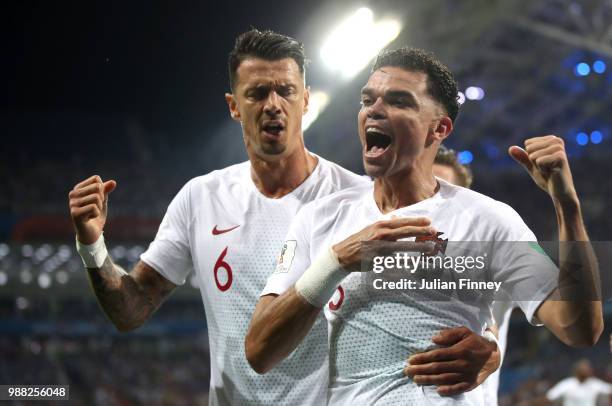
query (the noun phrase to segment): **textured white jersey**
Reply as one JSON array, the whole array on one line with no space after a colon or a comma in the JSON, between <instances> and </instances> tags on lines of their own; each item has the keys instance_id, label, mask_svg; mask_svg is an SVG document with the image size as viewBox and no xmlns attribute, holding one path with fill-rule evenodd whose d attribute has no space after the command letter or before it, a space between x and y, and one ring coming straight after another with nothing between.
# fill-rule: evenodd
<instances>
[{"instance_id":1,"label":"textured white jersey","mask_svg":"<svg viewBox=\"0 0 612 406\"><path fill-rule=\"evenodd\" d=\"M301 348L267 374L259 375L252 370L245 357L244 340L252 313L269 274L274 270L278 253L291 221L305 203L342 189L370 181L319 157L317 165L311 175L291 193L279 199L267 198L258 191L251 178L251 165L248 161L192 179L186 184L169 205L155 239L140 258L163 276L177 285L182 285L192 270L200 288L205 309L210 346L211 374L209 399L211 405L319 405L325 403L326 386L328 381L327 330L323 317L316 324L311 335Z\"/></svg>"},{"instance_id":2,"label":"textured white jersey","mask_svg":"<svg viewBox=\"0 0 612 406\"><path fill-rule=\"evenodd\" d=\"M459 326L465 326L481 334L491 318L491 300L477 291L473 294L483 299L476 301L464 301L453 297L435 301L427 299L428 292L420 295L420 300L410 291L391 294L374 294L363 273L356 272L343 279L324 311L329 326L330 378L330 405L392 405L401 404L432 405L457 404L484 405L483 390L479 388L455 397L439 397L434 386L418 386L402 374L406 359L412 354L433 348L431 338L441 329ZM516 212L507 205L470 190L452 185L438 178L440 190L430 198L384 215L379 210L374 199L372 184L348 189L309 204L300 211L291 225L286 241L292 252L270 277L262 294L280 294L293 285L321 251L375 222L393 216L428 216L432 221L432 225L449 241L534 241L535 237ZM545 255L532 249L514 257L512 251L493 257L487 275L495 281L503 281L505 289L512 294L528 286L534 297L545 298L556 285L558 271ZM531 321L540 301L523 302L525 316ZM538 272L533 272L534 263L538 265Z\"/></svg>"},{"instance_id":3,"label":"textured white jersey","mask_svg":"<svg viewBox=\"0 0 612 406\"><path fill-rule=\"evenodd\" d=\"M515 307L519 307L517 303L509 300L497 300L493 302L492 309L492 316L498 331L498 346L502 359L502 363L498 369L488 377L482 384L485 397L485 404L488 406L498 406L498 394L501 368L503 364L507 347L507 339L509 327L509 321L512 311Z\"/></svg>"}]
</instances>

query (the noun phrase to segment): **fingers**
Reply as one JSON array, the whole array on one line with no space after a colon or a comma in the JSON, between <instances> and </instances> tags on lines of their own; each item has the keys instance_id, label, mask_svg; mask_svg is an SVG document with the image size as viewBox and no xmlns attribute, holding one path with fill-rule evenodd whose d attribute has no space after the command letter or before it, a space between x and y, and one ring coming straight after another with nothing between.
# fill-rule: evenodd
<instances>
[{"instance_id":1,"label":"fingers","mask_svg":"<svg viewBox=\"0 0 612 406\"><path fill-rule=\"evenodd\" d=\"M412 355L408 360L408 363L413 366L413 365L426 364L434 362L450 361L455 360L459 358L457 355L455 350L450 348L440 348Z\"/></svg>"},{"instance_id":2,"label":"fingers","mask_svg":"<svg viewBox=\"0 0 612 406\"><path fill-rule=\"evenodd\" d=\"M82 188L93 183L102 183L101 179L98 175L94 175L79 183L75 186L73 190L81 189Z\"/></svg>"},{"instance_id":3,"label":"fingers","mask_svg":"<svg viewBox=\"0 0 612 406\"><path fill-rule=\"evenodd\" d=\"M382 220L376 223L380 228L398 228L408 226L413 226L418 227L429 226L431 223L431 219L424 217L394 217L388 220Z\"/></svg>"},{"instance_id":4,"label":"fingers","mask_svg":"<svg viewBox=\"0 0 612 406\"><path fill-rule=\"evenodd\" d=\"M92 194L85 196L81 198L74 198L71 204L71 207L79 208L87 206L93 203L101 212L103 208L103 201L101 195L97 194Z\"/></svg>"},{"instance_id":5,"label":"fingers","mask_svg":"<svg viewBox=\"0 0 612 406\"><path fill-rule=\"evenodd\" d=\"M533 149L529 154L529 157L532 162L536 162L538 158L539 158L555 154L555 153L564 151L562 147L558 145L549 145L547 146L543 146L537 149Z\"/></svg>"},{"instance_id":6,"label":"fingers","mask_svg":"<svg viewBox=\"0 0 612 406\"><path fill-rule=\"evenodd\" d=\"M442 373L444 374L432 375L416 375L412 378L414 383L418 385L450 385L462 382L463 376L459 374L455 373Z\"/></svg>"},{"instance_id":7,"label":"fingers","mask_svg":"<svg viewBox=\"0 0 612 406\"><path fill-rule=\"evenodd\" d=\"M554 144L558 144L564 147L564 142L562 138L552 135L547 135L547 136L528 138L524 143L526 151L530 153L538 149Z\"/></svg>"},{"instance_id":8,"label":"fingers","mask_svg":"<svg viewBox=\"0 0 612 406\"><path fill-rule=\"evenodd\" d=\"M432 341L436 344L442 346L451 346L459 342L471 333L471 332L467 327L461 326L456 328L445 329L441 331L436 335L432 337Z\"/></svg>"},{"instance_id":9,"label":"fingers","mask_svg":"<svg viewBox=\"0 0 612 406\"><path fill-rule=\"evenodd\" d=\"M521 165L528 171L531 171L533 165L529 158L528 153L523 149L517 146L513 146L508 149L509 155L516 161Z\"/></svg>"},{"instance_id":10,"label":"fingers","mask_svg":"<svg viewBox=\"0 0 612 406\"><path fill-rule=\"evenodd\" d=\"M549 172L553 170L562 168L567 159L564 146L558 143L554 143L548 146L542 145L535 149L529 155L530 160L541 170L544 171Z\"/></svg>"},{"instance_id":11,"label":"fingers","mask_svg":"<svg viewBox=\"0 0 612 406\"><path fill-rule=\"evenodd\" d=\"M370 240L378 240L395 241L402 238L435 234L436 230L430 226L431 220L426 217L395 217L389 220L383 220L376 223L372 226Z\"/></svg>"},{"instance_id":12,"label":"fingers","mask_svg":"<svg viewBox=\"0 0 612 406\"><path fill-rule=\"evenodd\" d=\"M77 184L73 190L69 192L69 204L72 216L76 220L85 220L91 218L96 213L100 214L104 213L108 194L116 188L116 183L113 179L103 183L99 175L95 175ZM97 210L95 212L90 206L95 206Z\"/></svg>"},{"instance_id":13,"label":"fingers","mask_svg":"<svg viewBox=\"0 0 612 406\"><path fill-rule=\"evenodd\" d=\"M450 385L443 385L438 387L437 393L442 396L453 396L458 395L467 391L471 389L473 385L467 382L461 382L456 384Z\"/></svg>"},{"instance_id":14,"label":"fingers","mask_svg":"<svg viewBox=\"0 0 612 406\"><path fill-rule=\"evenodd\" d=\"M391 229L380 232L377 239L382 240L395 241L402 238L424 236L431 235L435 235L437 231L434 227L428 226L422 227L408 226L404 226L399 228Z\"/></svg>"},{"instance_id":15,"label":"fingers","mask_svg":"<svg viewBox=\"0 0 612 406\"><path fill-rule=\"evenodd\" d=\"M103 187L102 183L94 183L82 187L78 189L73 189L69 194L69 198L78 198L90 195L91 194L100 194L101 198L103 195Z\"/></svg>"},{"instance_id":16,"label":"fingers","mask_svg":"<svg viewBox=\"0 0 612 406\"><path fill-rule=\"evenodd\" d=\"M112 180L110 180L105 182L104 181L103 186L105 195L107 195L114 191L117 185L116 181Z\"/></svg>"},{"instance_id":17,"label":"fingers","mask_svg":"<svg viewBox=\"0 0 612 406\"><path fill-rule=\"evenodd\" d=\"M406 376L413 377L423 375L437 375L445 373L461 373L465 372L466 361L456 359L455 360L439 362L433 362L420 365L411 364L404 367L404 373Z\"/></svg>"},{"instance_id":18,"label":"fingers","mask_svg":"<svg viewBox=\"0 0 612 406\"><path fill-rule=\"evenodd\" d=\"M96 204L90 204L83 207L72 207L70 211L72 218L76 220L74 221L81 222L91 218L95 218L101 215L101 211Z\"/></svg>"}]
</instances>

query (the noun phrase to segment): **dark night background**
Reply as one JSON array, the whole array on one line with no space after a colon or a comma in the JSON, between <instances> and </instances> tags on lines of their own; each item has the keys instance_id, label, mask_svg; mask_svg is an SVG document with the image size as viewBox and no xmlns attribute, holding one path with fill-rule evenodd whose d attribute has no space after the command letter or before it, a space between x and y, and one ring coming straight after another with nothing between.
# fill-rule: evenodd
<instances>
[{"instance_id":1,"label":"dark night background","mask_svg":"<svg viewBox=\"0 0 612 406\"><path fill-rule=\"evenodd\" d=\"M86 404L160 403L205 405L209 380L207 340L201 299L195 285L181 287L144 328L122 336L114 332L98 308L82 273L82 266L72 247L74 237L68 215L67 192L79 181L95 173L119 182L109 201L110 217L106 233L110 248L125 253L119 262L128 268L150 242L170 200L188 179L246 159L239 125L230 120L223 94L228 91L227 56L237 35L253 27L278 31L303 41L310 61L305 78L313 90L326 90L332 95L330 104L304 135L309 149L352 170L362 172L356 129L359 89L368 77L368 68L348 82L326 69L318 52L330 28L359 7L369 6L377 17L394 17L402 21L403 31L389 47L408 45L430 49L454 71L463 92L468 86L481 86L485 92L484 100L466 100L448 145L458 151L468 151L473 155L474 189L514 206L541 240L556 240L555 213L549 199L507 155L507 147L534 136L556 134L565 140L587 227L593 240L609 241L612 222L610 215L612 156L612 1L606 0L482 1L349 1L263 2L238 0L233 2L169 1L4 2L1 7L0 170L0 383L70 383L74 402ZM551 384L570 374L572 363L582 356L592 359L598 376L612 380L608 325L597 348L581 351L560 346L546 331L529 327L521 315L515 315L510 327L509 348L502 375L500 404L509 405L539 397ZM581 61L592 67L586 76L576 73ZM593 71L595 61L603 61L608 68L599 73Z\"/></svg>"}]
</instances>

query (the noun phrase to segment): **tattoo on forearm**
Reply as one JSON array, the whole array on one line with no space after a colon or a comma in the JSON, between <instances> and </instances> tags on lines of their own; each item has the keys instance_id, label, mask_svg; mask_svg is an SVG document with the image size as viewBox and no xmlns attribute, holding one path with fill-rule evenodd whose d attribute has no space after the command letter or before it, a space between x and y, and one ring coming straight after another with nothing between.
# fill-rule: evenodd
<instances>
[{"instance_id":1,"label":"tattoo on forearm","mask_svg":"<svg viewBox=\"0 0 612 406\"><path fill-rule=\"evenodd\" d=\"M108 257L100 269L88 269L89 280L99 303L104 312L117 328L121 330L131 330L141 325L157 308L166 296L171 292L172 288L161 284L159 280L155 280L156 276L148 275L137 265L133 271L128 274Z\"/></svg>"}]
</instances>

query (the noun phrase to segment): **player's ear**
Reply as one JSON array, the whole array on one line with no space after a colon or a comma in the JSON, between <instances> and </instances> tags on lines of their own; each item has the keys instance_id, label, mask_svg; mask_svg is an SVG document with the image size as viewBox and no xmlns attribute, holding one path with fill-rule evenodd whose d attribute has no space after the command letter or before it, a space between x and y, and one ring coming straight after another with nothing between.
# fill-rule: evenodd
<instances>
[{"instance_id":1,"label":"player's ear","mask_svg":"<svg viewBox=\"0 0 612 406\"><path fill-rule=\"evenodd\" d=\"M231 118L235 120L236 121L241 121L240 111L239 111L234 95L230 93L225 93L225 98L228 105L229 110Z\"/></svg>"},{"instance_id":2,"label":"player's ear","mask_svg":"<svg viewBox=\"0 0 612 406\"><path fill-rule=\"evenodd\" d=\"M310 89L310 88L308 85L305 89L304 94L304 100L303 111L303 115L307 113L309 108Z\"/></svg>"},{"instance_id":3,"label":"player's ear","mask_svg":"<svg viewBox=\"0 0 612 406\"><path fill-rule=\"evenodd\" d=\"M453 123L449 116L444 116L438 120L433 132L434 138L437 140L443 141L445 139L449 136L453 129Z\"/></svg>"}]
</instances>

